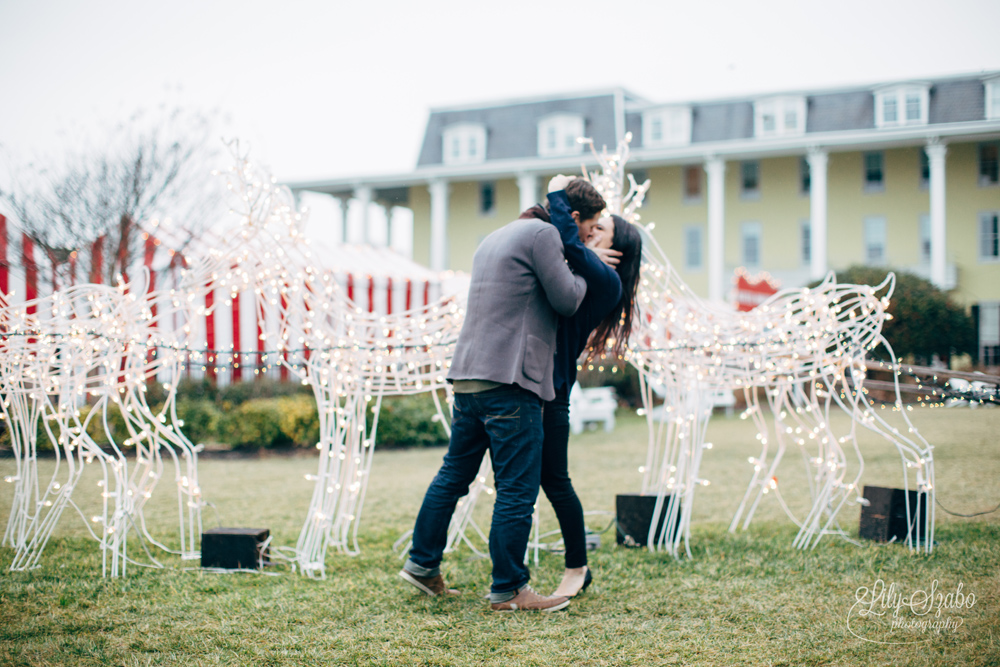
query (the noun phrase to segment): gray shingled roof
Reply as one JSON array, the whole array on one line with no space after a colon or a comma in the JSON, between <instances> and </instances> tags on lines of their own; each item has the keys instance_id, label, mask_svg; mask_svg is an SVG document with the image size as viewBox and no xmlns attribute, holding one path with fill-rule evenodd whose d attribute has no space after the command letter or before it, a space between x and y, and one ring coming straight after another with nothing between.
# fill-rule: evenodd
<instances>
[{"instance_id":1,"label":"gray shingled roof","mask_svg":"<svg viewBox=\"0 0 1000 667\"><path fill-rule=\"evenodd\" d=\"M807 97L807 114L806 133L870 129L874 129L874 97L871 90L856 91L814 95Z\"/></svg>"},{"instance_id":2,"label":"gray shingled roof","mask_svg":"<svg viewBox=\"0 0 1000 667\"><path fill-rule=\"evenodd\" d=\"M934 84L930 90L929 109L929 124L983 120L985 116L985 102L984 85L978 78L965 80L943 82Z\"/></svg>"},{"instance_id":3,"label":"gray shingled roof","mask_svg":"<svg viewBox=\"0 0 1000 667\"><path fill-rule=\"evenodd\" d=\"M433 111L429 118L417 165L422 166L442 163L442 137L444 128L455 123L481 123L487 127L487 160L533 157L537 155L537 123L542 117L561 112L583 115L585 122L585 134L592 138L598 147L605 144L611 146L615 144L614 111L614 97L611 93L594 96L521 103L475 109Z\"/></svg>"},{"instance_id":4,"label":"gray shingled roof","mask_svg":"<svg viewBox=\"0 0 1000 667\"><path fill-rule=\"evenodd\" d=\"M695 105L692 110L692 143L714 141L751 138L753 134L754 119L752 102L747 101Z\"/></svg>"},{"instance_id":5,"label":"gray shingled roof","mask_svg":"<svg viewBox=\"0 0 1000 667\"><path fill-rule=\"evenodd\" d=\"M594 139L596 146L614 146L614 94L606 93L572 98L534 101L474 109L444 110L431 112L417 166L442 164L442 131L450 124L464 122L483 123L487 129L487 160L533 157L537 155L537 122L545 116L559 111L583 115L586 122L585 133ZM807 94L807 133L874 129L874 86ZM740 100L692 103L692 143L748 139L754 137L753 97ZM932 124L983 120L985 112L984 87L980 77L958 77L931 82L928 123ZM626 130L633 133L632 147L643 147L642 112L633 108L625 114Z\"/></svg>"}]
</instances>

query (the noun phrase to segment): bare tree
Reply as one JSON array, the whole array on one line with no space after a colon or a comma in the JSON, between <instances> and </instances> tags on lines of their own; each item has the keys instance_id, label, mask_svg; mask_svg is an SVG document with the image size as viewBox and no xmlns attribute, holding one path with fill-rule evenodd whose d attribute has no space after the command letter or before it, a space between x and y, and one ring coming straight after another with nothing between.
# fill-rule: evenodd
<instances>
[{"instance_id":1,"label":"bare tree","mask_svg":"<svg viewBox=\"0 0 1000 667\"><path fill-rule=\"evenodd\" d=\"M12 183L0 186L0 199L18 220L20 228L46 253L50 264L52 281L78 254L91 253L95 244L99 244L101 276L92 276L110 284L118 273L125 274L143 250L143 233L150 233L153 220L168 221L159 231L170 234L172 250L180 251L225 210L224 186L209 174L223 144L213 136L213 122L208 116L176 110L151 114L139 112L100 136L97 143L85 148L73 147L63 155L12 169Z\"/></svg>"}]
</instances>

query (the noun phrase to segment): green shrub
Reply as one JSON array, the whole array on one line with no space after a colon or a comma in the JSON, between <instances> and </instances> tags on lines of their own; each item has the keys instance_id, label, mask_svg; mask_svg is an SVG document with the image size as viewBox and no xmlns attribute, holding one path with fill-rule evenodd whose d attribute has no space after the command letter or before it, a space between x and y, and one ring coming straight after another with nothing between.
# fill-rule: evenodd
<instances>
[{"instance_id":1,"label":"green shrub","mask_svg":"<svg viewBox=\"0 0 1000 667\"><path fill-rule=\"evenodd\" d=\"M216 401L218 397L219 391L218 387L207 377L196 379L185 377L178 382L177 389L177 394L178 398L184 398L190 400L205 400Z\"/></svg>"},{"instance_id":2,"label":"green shrub","mask_svg":"<svg viewBox=\"0 0 1000 667\"><path fill-rule=\"evenodd\" d=\"M129 434L118 406L113 405L108 414L108 427L118 446L123 446L124 440L128 438ZM108 446L110 442L104 427L101 414L96 414L87 426L87 432L98 446ZM49 437L42 419L38 419L37 428L36 451L52 451L54 447ZM11 436L5 421L5 427L0 435L0 447L8 448L12 447ZM89 405L84 405L79 408L79 420L82 425L94 407ZM59 437L59 429L55 422L49 423L55 437Z\"/></svg>"},{"instance_id":3,"label":"green shrub","mask_svg":"<svg viewBox=\"0 0 1000 667\"><path fill-rule=\"evenodd\" d=\"M312 388L297 382L283 382L265 378L247 381L234 383L218 389L214 398L218 404L240 405L250 400L274 398L286 396L312 395Z\"/></svg>"},{"instance_id":4,"label":"green shrub","mask_svg":"<svg viewBox=\"0 0 1000 667\"><path fill-rule=\"evenodd\" d=\"M285 446L291 443L290 439L281 432L281 408L275 399L257 399L248 401L227 412L220 420L218 426L219 441L238 447L251 448L269 448Z\"/></svg>"},{"instance_id":5,"label":"green shrub","mask_svg":"<svg viewBox=\"0 0 1000 667\"><path fill-rule=\"evenodd\" d=\"M102 416L99 412L93 415L89 423L87 423L87 433L95 443L101 446L106 446L110 444L108 437L103 426ZM85 423L93 409L92 405L86 405L80 407L80 420L81 424ZM109 427L112 431L116 430L114 422L109 414ZM119 428L124 428L123 422ZM116 407L115 412L118 412Z\"/></svg>"},{"instance_id":6,"label":"green shrub","mask_svg":"<svg viewBox=\"0 0 1000 667\"><path fill-rule=\"evenodd\" d=\"M182 431L186 437L194 443L217 440L218 434L218 428L222 414L213 402L204 399L194 400L186 397L178 399L176 406L177 415L178 419L183 421Z\"/></svg>"},{"instance_id":7,"label":"green shrub","mask_svg":"<svg viewBox=\"0 0 1000 667\"><path fill-rule=\"evenodd\" d=\"M898 357L902 358L912 355L918 363L928 363L931 357L936 354L947 363L952 354L975 353L976 337L972 318L965 313L965 309L952 301L947 293L926 280L911 273L896 270L896 286L887 311L893 318L884 324L882 333ZM877 285L882 282L888 273L888 269L863 266L854 266L835 275L839 283Z\"/></svg>"},{"instance_id":8,"label":"green shrub","mask_svg":"<svg viewBox=\"0 0 1000 667\"><path fill-rule=\"evenodd\" d=\"M107 410L107 431L104 427L104 419L100 411L94 415L87 426L87 432L96 444L103 447L111 444L108 434L109 431L115 443L120 447L124 446L124 441L130 437L119 406L115 404L109 404ZM80 407L80 422L83 424L95 406L86 405Z\"/></svg>"},{"instance_id":9,"label":"green shrub","mask_svg":"<svg viewBox=\"0 0 1000 667\"><path fill-rule=\"evenodd\" d=\"M316 403L312 395L301 395L288 396L275 399L280 415L280 429L283 435L295 446L306 447L314 446L319 440L320 434L318 413Z\"/></svg>"},{"instance_id":10,"label":"green shrub","mask_svg":"<svg viewBox=\"0 0 1000 667\"><path fill-rule=\"evenodd\" d=\"M447 445L448 439L442 424L433 418L437 415L432 396L428 393L415 395L387 397L382 400L376 436L376 447L383 448L426 447ZM367 409L367 423L370 430L373 420L371 408L376 404L372 400Z\"/></svg>"},{"instance_id":11,"label":"green shrub","mask_svg":"<svg viewBox=\"0 0 1000 667\"><path fill-rule=\"evenodd\" d=\"M41 419L39 419L36 430L36 451L52 451L53 445L46 432ZM0 430L0 448L13 448L12 437L6 419L0 423L3 427ZM54 435L59 436L56 431Z\"/></svg>"},{"instance_id":12,"label":"green shrub","mask_svg":"<svg viewBox=\"0 0 1000 667\"><path fill-rule=\"evenodd\" d=\"M213 386L207 379L197 380L184 379L178 384L177 416L184 422L183 433L194 442L216 442L242 448L313 447L319 440L319 417L311 388L298 383L261 379L219 387ZM448 444L444 429L434 418L436 414L432 397L428 393L414 396L390 397L383 399L376 441L378 446L391 448L441 446ZM104 441L103 430L96 422L90 429L95 440ZM158 396L157 391L151 384L146 398ZM124 424L112 426L116 439L118 430L124 430ZM372 424L371 403L367 414L369 430Z\"/></svg>"}]
</instances>

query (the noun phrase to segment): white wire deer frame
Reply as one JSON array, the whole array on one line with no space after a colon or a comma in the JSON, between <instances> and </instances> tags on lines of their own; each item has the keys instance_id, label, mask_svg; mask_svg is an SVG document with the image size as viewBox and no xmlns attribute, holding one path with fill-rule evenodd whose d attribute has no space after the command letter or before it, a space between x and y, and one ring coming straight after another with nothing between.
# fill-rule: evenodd
<instances>
[{"instance_id":1,"label":"white wire deer frame","mask_svg":"<svg viewBox=\"0 0 1000 667\"><path fill-rule=\"evenodd\" d=\"M319 462L316 474L305 477L314 483L313 496L295 547L272 547L272 558L289 560L306 576L325 577L325 556L330 547L349 554L358 554L357 534L371 467L381 402L384 396L431 392L439 417L447 432L449 424L437 390L443 389L451 402L445 376L465 310L459 299L446 296L430 304L390 315L364 311L346 297L329 270L319 266L299 228L303 214L296 212L291 193L256 175L245 158L234 173L235 187L245 201L253 203L244 214L244 226L257 231L244 234L225 255L233 258L230 268L216 278L219 285L237 291L252 290L257 299L259 321L270 323L264 334L266 348L277 351L280 360L298 380L312 388L319 414ZM365 420L369 408L374 415L370 430Z\"/></svg>"},{"instance_id":2,"label":"white wire deer frame","mask_svg":"<svg viewBox=\"0 0 1000 667\"><path fill-rule=\"evenodd\" d=\"M812 507L801 526L793 544L801 548L814 547L825 533L845 534L836 523L837 512L853 497L864 504L859 485L864 465L855 430L859 423L894 444L902 459L904 489L910 489L911 480L919 492L929 494L927 505L907 506L908 525L920 527L907 533L909 547L917 548L916 534L925 536L922 546L929 552L933 545L933 462L931 447L904 414L897 381L894 402L908 428L905 435L882 418L862 390L867 354L881 344L895 363L895 357L881 333L895 279L891 273L880 286L838 285L831 272L818 287L780 291L747 314L699 299L680 278L646 226L638 225L643 234L643 272L637 296L642 312L627 360L638 369L650 437L641 493L657 496L653 517L667 511L664 522L651 521L647 545L677 555L682 541L689 556L691 514L696 487L709 483L698 476L704 450L712 446L704 440L715 392L743 391L748 406L742 417L753 417L762 449L748 459L754 471L729 530L748 526L762 496L778 489L775 473L790 440L801 447L816 446L815 456L807 457ZM634 222L650 181L639 186L630 174L624 187L629 138L625 138L614 155L596 154L602 171L586 174L609 203L609 209ZM776 452L769 461L770 430L759 403L757 389L763 390L775 421ZM852 417L850 432L839 437L833 432L829 413L837 407ZM850 442L859 465L851 477L842 444ZM663 409L653 411L655 389L663 395Z\"/></svg>"},{"instance_id":3,"label":"white wire deer frame","mask_svg":"<svg viewBox=\"0 0 1000 667\"><path fill-rule=\"evenodd\" d=\"M125 574L128 563L160 567L159 561L140 563L127 556L127 536L130 530L141 532L144 540L171 552L148 532L141 511L164 471L164 453L173 460L178 494L180 556L197 558L196 539L201 533L200 510L203 505L197 480L197 449L182 433L176 415L173 392L155 414L145 399L146 382L162 373L173 379L180 375L180 343L160 339L157 354L151 354L150 332L159 319L145 289L148 277L145 272L139 280L116 286L81 284L17 306L0 301L0 326L3 332L0 348L0 404L11 438L16 470L6 481L14 483L14 497L3 543L15 549L12 570L35 568L65 508L74 507L102 548L102 573L116 576ZM100 463L101 510L88 519L72 497L87 463ZM56 463L47 483L40 483L37 464L38 438L43 434L53 446ZM114 433L108 422L110 412L117 412L126 433ZM110 453L98 445L89 431L99 428L110 444ZM135 459L131 463L123 451L134 447Z\"/></svg>"}]
</instances>

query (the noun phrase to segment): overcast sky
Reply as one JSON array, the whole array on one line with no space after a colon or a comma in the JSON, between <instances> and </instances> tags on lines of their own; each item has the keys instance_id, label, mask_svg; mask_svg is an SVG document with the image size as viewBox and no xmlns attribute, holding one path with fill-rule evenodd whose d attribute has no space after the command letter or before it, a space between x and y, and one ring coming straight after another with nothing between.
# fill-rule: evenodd
<instances>
[{"instance_id":1,"label":"overcast sky","mask_svg":"<svg viewBox=\"0 0 1000 667\"><path fill-rule=\"evenodd\" d=\"M449 1L284 1L0 0L0 145L15 163L54 151L97 127L164 103L206 111L218 108L230 120L224 130L249 142L255 156L284 181L410 170L415 164L429 108L433 107L619 85L653 101L689 100L1000 69L1000 3L996 0L848 0L816 2L721 0L643 2L511 0L500 2Z\"/></svg>"}]
</instances>

